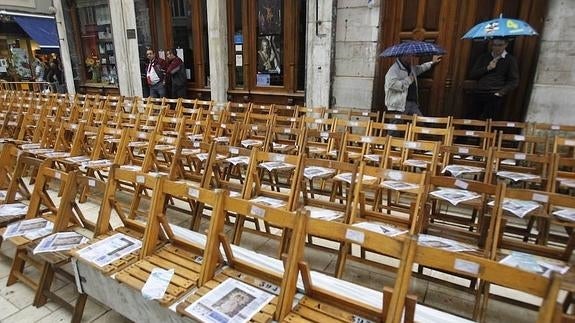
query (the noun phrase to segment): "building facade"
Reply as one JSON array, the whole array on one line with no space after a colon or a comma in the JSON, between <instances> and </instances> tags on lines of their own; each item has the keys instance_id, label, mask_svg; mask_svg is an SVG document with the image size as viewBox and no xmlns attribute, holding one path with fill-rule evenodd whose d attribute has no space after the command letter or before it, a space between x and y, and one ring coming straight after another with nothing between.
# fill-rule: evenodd
<instances>
[{"instance_id":1,"label":"building facade","mask_svg":"<svg viewBox=\"0 0 575 323\"><path fill-rule=\"evenodd\" d=\"M572 44L569 28L560 18L574 12L573 4L558 0L497 0L481 1L415 0L405 1L367 0L327 1L243 0L129 0L54 0L57 15L68 28L63 41L70 48L68 78L74 80L74 89L80 92L145 96L145 50L152 47L162 58L167 48L175 48L185 64L187 80L186 95L190 98L212 99L222 103L229 100L264 103L295 104L311 106L350 107L378 110L384 109L383 83L386 70L394 60L377 56L386 47L405 40L414 39L435 42L447 50L442 63L420 78L420 92L422 111L427 115L452 115L463 118L469 111L473 82L468 75L473 61L488 48L486 43L460 39L466 30L478 22L500 15L519 18L528 22L540 32L540 37L516 38L507 49L519 60L521 79L519 86L507 99L505 110L499 113L499 118L516 121L536 118L546 106L557 112L544 115L549 122L565 122L570 101L562 101L573 92L573 64L567 63ZM558 95L548 96L549 91Z\"/></svg>"}]
</instances>

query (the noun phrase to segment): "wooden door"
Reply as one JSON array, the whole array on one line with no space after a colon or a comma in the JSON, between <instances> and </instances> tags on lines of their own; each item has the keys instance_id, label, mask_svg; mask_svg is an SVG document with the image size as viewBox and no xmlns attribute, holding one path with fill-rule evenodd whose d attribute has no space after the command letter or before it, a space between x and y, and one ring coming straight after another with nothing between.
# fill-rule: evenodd
<instances>
[{"instance_id":1,"label":"wooden door","mask_svg":"<svg viewBox=\"0 0 575 323\"><path fill-rule=\"evenodd\" d=\"M475 82L467 77L476 58L487 49L487 42L481 41L462 40L461 36L470 28L477 23L499 16L518 18L526 21L541 33L548 0L406 0L404 1L383 1L380 16L380 33L378 43L378 52L394 44L407 40L420 40L433 42L442 46L448 52L443 58L443 62L419 77L419 94L421 109L425 115L436 116L452 115L456 117L465 117L471 109L471 95ZM520 83L517 89L508 96L504 109L498 113L498 119L522 121L525 116L534 75L540 41L539 37L520 37L510 43L507 50L519 59ZM374 86L373 110L380 110L384 108L384 91L385 73L394 60L390 58L378 58L376 68ZM422 57L422 63L431 57Z\"/></svg>"}]
</instances>

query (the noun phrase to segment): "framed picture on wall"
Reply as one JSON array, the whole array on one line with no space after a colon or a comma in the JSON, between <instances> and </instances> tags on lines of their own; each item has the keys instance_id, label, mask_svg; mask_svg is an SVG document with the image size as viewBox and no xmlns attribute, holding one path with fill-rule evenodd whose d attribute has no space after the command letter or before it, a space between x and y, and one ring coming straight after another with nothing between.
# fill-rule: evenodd
<instances>
[{"instance_id":1,"label":"framed picture on wall","mask_svg":"<svg viewBox=\"0 0 575 323\"><path fill-rule=\"evenodd\" d=\"M258 35L280 34L282 30L281 11L282 0L258 0L257 4L258 24Z\"/></svg>"},{"instance_id":2,"label":"framed picture on wall","mask_svg":"<svg viewBox=\"0 0 575 323\"><path fill-rule=\"evenodd\" d=\"M257 60L257 72L262 73L279 74L281 71L281 57L279 48L278 36L269 35L258 37L258 45Z\"/></svg>"}]
</instances>

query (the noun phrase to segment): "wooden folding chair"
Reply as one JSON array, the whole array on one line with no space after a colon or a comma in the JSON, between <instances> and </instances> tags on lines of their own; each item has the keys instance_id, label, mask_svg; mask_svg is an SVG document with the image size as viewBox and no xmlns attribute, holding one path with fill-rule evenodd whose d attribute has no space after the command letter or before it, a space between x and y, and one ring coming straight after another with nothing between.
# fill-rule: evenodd
<instances>
[{"instance_id":1,"label":"wooden folding chair","mask_svg":"<svg viewBox=\"0 0 575 323\"><path fill-rule=\"evenodd\" d=\"M301 177L301 172L302 156L276 154L253 150L248 167L247 174L241 195L243 199L250 200L257 203L279 207L291 211L295 210L297 186ZM232 238L232 243L237 244L240 242L245 220L245 215L238 214L234 227L234 232ZM265 173L269 176L267 182L264 177ZM257 217L250 216L252 220L257 221ZM266 232L269 232L269 228L266 223Z\"/></svg>"},{"instance_id":2,"label":"wooden folding chair","mask_svg":"<svg viewBox=\"0 0 575 323\"><path fill-rule=\"evenodd\" d=\"M470 179L481 182L488 183L492 183L493 148L483 149L471 147L453 146L442 146L440 150L443 157L441 173L444 175L451 176L459 178Z\"/></svg>"},{"instance_id":3,"label":"wooden folding chair","mask_svg":"<svg viewBox=\"0 0 575 323\"><path fill-rule=\"evenodd\" d=\"M326 223L320 220L310 219L307 226L307 233L312 235L339 242L346 246L341 249L336 268L336 277L340 277L346 262L345 256L350 245L353 244L377 253L392 257L400 260L397 276L393 288L383 287L383 292L378 291L324 275L310 270L306 261L300 260L299 265L304 287L304 295L284 320L288 322L310 321L315 322L339 321L382 322L401 322L414 322L414 314L416 299L412 296L407 296L409 277L406 272L411 271L415 244L411 239L396 239L359 227L332 222Z\"/></svg>"},{"instance_id":4,"label":"wooden folding chair","mask_svg":"<svg viewBox=\"0 0 575 323\"><path fill-rule=\"evenodd\" d=\"M534 296L543 298L543 302L539 308L537 322L551 322L554 313L556 300L561 282L559 276L550 279L540 274L522 270L511 266L478 256L466 253L449 251L433 246L422 245L420 241L415 249L414 263L446 272L471 276L483 282L476 291L477 299L472 310L473 316L481 322L486 321L486 313L491 284L527 293ZM412 270L406 270L405 275L409 276ZM416 308L416 320L417 318L417 306Z\"/></svg>"},{"instance_id":5,"label":"wooden folding chair","mask_svg":"<svg viewBox=\"0 0 575 323\"><path fill-rule=\"evenodd\" d=\"M254 205L244 200L226 197L224 201L224 211L247 215L254 215L269 223L292 233L288 248L289 252L284 258L284 270L263 266L274 260L267 257L260 261L261 264L255 263L253 259L259 256L252 252L244 251L242 247L231 246L223 232L209 232L206 250L217 251L221 243L225 254L225 258L228 265L220 272L204 270L200 278L200 288L177 306L177 312L190 318L191 314L186 309L201 297L221 284L229 280L239 281L274 295L271 301L250 320L257 322L266 322L272 320L282 320L292 308L298 276L297 261L302 258L307 217L304 212L293 213L263 206Z\"/></svg>"},{"instance_id":6,"label":"wooden folding chair","mask_svg":"<svg viewBox=\"0 0 575 323\"><path fill-rule=\"evenodd\" d=\"M218 249L206 249L206 245L202 244L207 237L198 233L188 232L169 223L166 211L166 206L170 198L187 199L192 200L197 204L205 205L211 207L210 232L216 236L224 230L223 191L216 192L165 179L158 179L151 202L150 216L146 224L146 228L138 261L116 273L115 279L137 290L141 290L155 268L168 269L174 269L175 273L164 296L157 301L163 306L169 306L203 282L200 278L206 279L204 272L215 272L221 262Z\"/></svg>"},{"instance_id":7,"label":"wooden folding chair","mask_svg":"<svg viewBox=\"0 0 575 323\"><path fill-rule=\"evenodd\" d=\"M427 188L425 184L427 173L415 173L377 167L367 166L363 163L360 168L357 180L359 184L356 190L359 197L355 202L352 210L350 223L365 221L380 222L398 230L406 230L413 234L419 232L422 225L426 193Z\"/></svg>"}]
</instances>

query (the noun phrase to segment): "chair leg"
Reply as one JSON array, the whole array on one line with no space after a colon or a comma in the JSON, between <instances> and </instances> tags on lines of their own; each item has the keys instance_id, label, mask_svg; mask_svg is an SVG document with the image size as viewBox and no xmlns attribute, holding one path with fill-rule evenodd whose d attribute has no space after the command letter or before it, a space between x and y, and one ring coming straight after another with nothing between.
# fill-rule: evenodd
<instances>
[{"instance_id":1,"label":"chair leg","mask_svg":"<svg viewBox=\"0 0 575 323\"><path fill-rule=\"evenodd\" d=\"M33 304L36 308L42 306L47 303L46 291L49 291L53 281L54 275L54 271L51 265L44 262L41 275L37 290L36 290Z\"/></svg>"},{"instance_id":2,"label":"chair leg","mask_svg":"<svg viewBox=\"0 0 575 323\"><path fill-rule=\"evenodd\" d=\"M73 323L80 323L82 320L82 318L84 310L88 295L83 293L80 293L77 300L74 308L73 315L71 321Z\"/></svg>"},{"instance_id":3,"label":"chair leg","mask_svg":"<svg viewBox=\"0 0 575 323\"><path fill-rule=\"evenodd\" d=\"M26 254L26 250L18 248L17 250L14 258L6 285L6 286L10 286L18 281L18 277L17 273L18 273L22 274L24 269L25 263L24 257L22 253Z\"/></svg>"}]
</instances>

